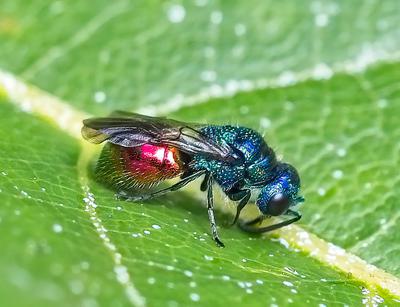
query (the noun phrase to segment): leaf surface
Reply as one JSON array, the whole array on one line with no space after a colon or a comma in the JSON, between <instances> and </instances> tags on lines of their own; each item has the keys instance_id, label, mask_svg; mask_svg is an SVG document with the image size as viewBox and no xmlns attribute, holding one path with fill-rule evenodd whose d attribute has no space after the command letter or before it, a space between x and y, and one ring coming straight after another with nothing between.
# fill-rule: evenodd
<instances>
[{"instance_id":1,"label":"leaf surface","mask_svg":"<svg viewBox=\"0 0 400 307\"><path fill-rule=\"evenodd\" d=\"M296 6L290 1L271 2L247 1L218 2L199 0L193 2L121 1L70 2L38 0L27 1L2 1L0 5L0 189L0 223L2 252L0 256L0 295L3 303L24 306L80 305L84 306L169 305L225 305L262 306L269 305L324 306L398 303L400 290L398 255L400 251L398 172L400 92L399 87L399 7L396 1L315 1ZM198 186L141 204L117 201L113 192L101 186L90 176L93 147L81 142L78 135L83 114L103 115L114 109L137 110L148 113L165 114L184 121L239 124L259 130L283 159L292 163L299 169L306 201L300 208L304 218L295 227L264 236L252 236L228 226L235 206L219 198L217 217L221 235L228 248L219 249L211 241L203 194L197 192ZM354 269L345 266L355 260ZM255 207L246 214L256 214Z\"/></svg>"}]
</instances>

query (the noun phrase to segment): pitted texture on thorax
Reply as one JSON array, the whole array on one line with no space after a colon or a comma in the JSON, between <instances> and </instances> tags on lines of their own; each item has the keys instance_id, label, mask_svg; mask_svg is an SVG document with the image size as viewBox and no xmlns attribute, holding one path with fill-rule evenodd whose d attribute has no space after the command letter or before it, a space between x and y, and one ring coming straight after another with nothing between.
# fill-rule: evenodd
<instances>
[{"instance_id":1,"label":"pitted texture on thorax","mask_svg":"<svg viewBox=\"0 0 400 307\"><path fill-rule=\"evenodd\" d=\"M257 183L268 181L272 176L272 171L276 163L275 153L269 148L260 134L249 128L228 126L207 126L201 129L202 133L219 144L228 144L241 159L238 164L233 164L222 161L217 161L211 160L202 156L195 156L192 162L192 169L206 169L212 172L214 178L221 187L226 191L235 185L250 187Z\"/></svg>"},{"instance_id":2,"label":"pitted texture on thorax","mask_svg":"<svg viewBox=\"0 0 400 307\"><path fill-rule=\"evenodd\" d=\"M255 131L249 128L241 127L236 127L228 125L224 126L208 126L201 129L201 132L205 134L210 138L217 141L219 144L226 143L240 152L244 159L244 164L249 165L258 160L267 146L261 135Z\"/></svg>"}]
</instances>

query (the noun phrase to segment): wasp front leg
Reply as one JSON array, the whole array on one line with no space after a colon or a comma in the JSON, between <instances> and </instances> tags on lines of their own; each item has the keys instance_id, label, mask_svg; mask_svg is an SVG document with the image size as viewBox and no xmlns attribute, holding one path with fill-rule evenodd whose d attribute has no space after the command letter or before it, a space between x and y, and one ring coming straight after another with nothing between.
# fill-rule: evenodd
<instances>
[{"instance_id":1,"label":"wasp front leg","mask_svg":"<svg viewBox=\"0 0 400 307\"><path fill-rule=\"evenodd\" d=\"M291 219L282 221L282 222L263 227L257 227L254 225L259 224L265 219L270 217L268 216L262 215L250 221L239 223L239 227L243 230L247 232L254 233L263 233L275 230L291 224L301 219L301 214L295 211L289 209L286 213L285 215L290 216L294 216Z\"/></svg>"}]
</instances>

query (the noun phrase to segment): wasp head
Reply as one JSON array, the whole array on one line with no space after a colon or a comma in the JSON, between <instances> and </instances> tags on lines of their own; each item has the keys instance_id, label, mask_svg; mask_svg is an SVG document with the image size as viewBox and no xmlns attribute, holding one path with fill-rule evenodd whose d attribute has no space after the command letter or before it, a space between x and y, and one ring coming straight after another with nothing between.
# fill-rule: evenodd
<instances>
[{"instance_id":1,"label":"wasp head","mask_svg":"<svg viewBox=\"0 0 400 307\"><path fill-rule=\"evenodd\" d=\"M281 163L276 167L277 174L275 178L265 186L262 188L257 200L257 204L260 210L264 215L273 216L278 216L286 213L290 207L304 201L303 197L297 195L300 188L300 179L296 170L291 164Z\"/></svg>"}]
</instances>

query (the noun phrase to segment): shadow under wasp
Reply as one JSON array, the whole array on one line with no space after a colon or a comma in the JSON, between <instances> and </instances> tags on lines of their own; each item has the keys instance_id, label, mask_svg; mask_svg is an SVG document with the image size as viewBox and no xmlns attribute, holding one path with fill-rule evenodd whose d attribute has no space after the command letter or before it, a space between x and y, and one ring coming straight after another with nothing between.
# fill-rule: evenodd
<instances>
[{"instance_id":1,"label":"shadow under wasp","mask_svg":"<svg viewBox=\"0 0 400 307\"><path fill-rule=\"evenodd\" d=\"M224 125L191 124L170 119L155 117L120 111L115 111L108 117L89 118L83 121L82 135L86 140L97 144L106 142L96 167L96 176L116 189L118 197L130 201L139 201L161 196L169 192L178 190L199 177L204 176L200 189L207 194L207 207L212 236L219 247L224 246L218 235L214 212L213 183L218 184L226 195L233 201L237 202L237 211L232 225L237 222L241 211L248 203L252 194L258 195L256 202L261 215L253 220L238 223L242 229L249 232L260 233L275 230L299 220L302 215L290 208L305 200L299 195L300 181L298 173L292 165L278 161L274 152L267 144L259 133L249 128ZM150 188L165 180L180 176L180 181L164 189L138 196L127 194L128 190ZM292 218L269 226L257 227L265 218L281 215L292 216Z\"/></svg>"}]
</instances>

